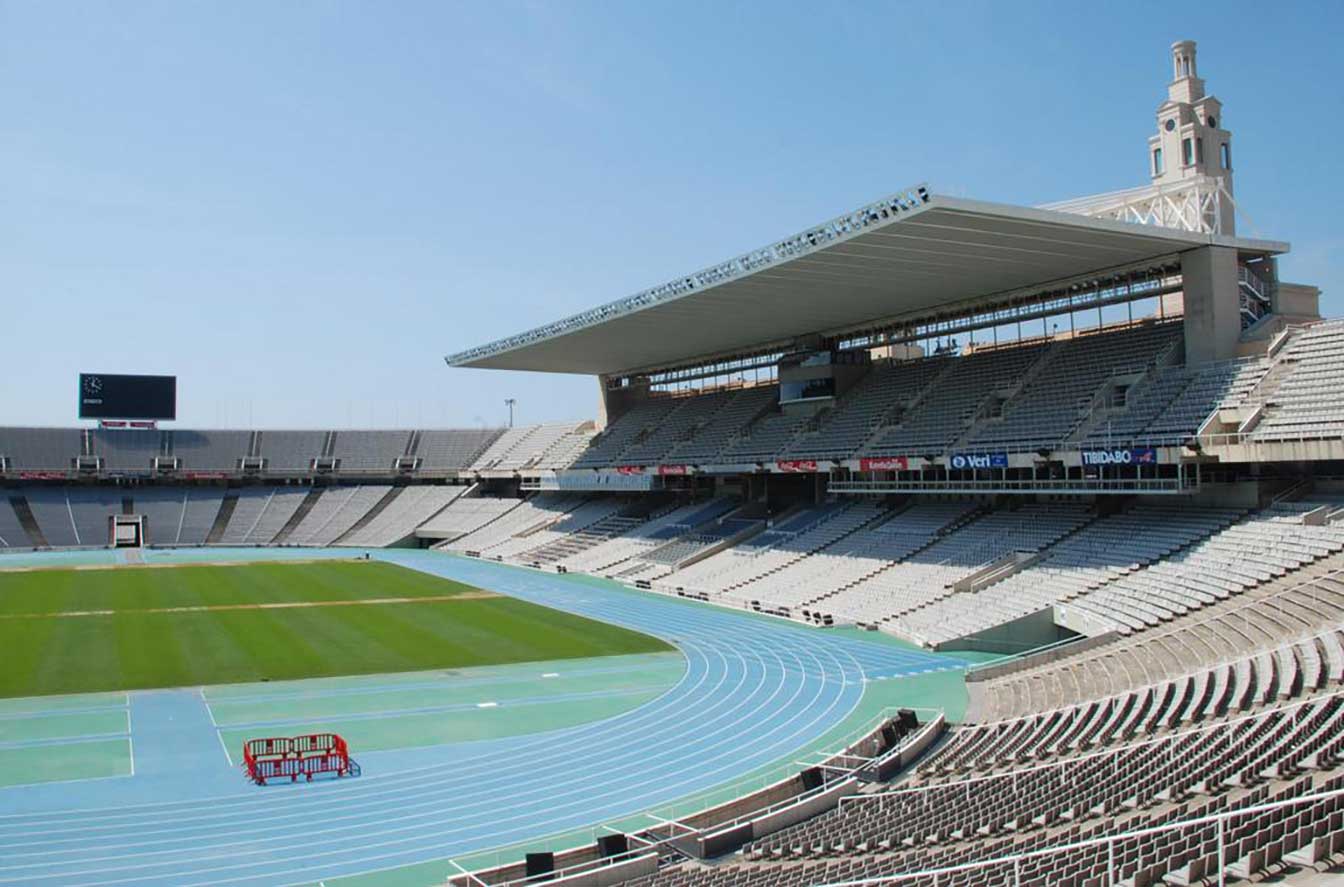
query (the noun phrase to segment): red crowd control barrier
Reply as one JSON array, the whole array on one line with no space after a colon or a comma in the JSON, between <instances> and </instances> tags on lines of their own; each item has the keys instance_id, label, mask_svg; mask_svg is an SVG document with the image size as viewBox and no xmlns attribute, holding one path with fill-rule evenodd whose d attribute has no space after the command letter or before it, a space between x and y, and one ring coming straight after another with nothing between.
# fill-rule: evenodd
<instances>
[{"instance_id":1,"label":"red crowd control barrier","mask_svg":"<svg viewBox=\"0 0 1344 887\"><path fill-rule=\"evenodd\" d=\"M288 777L293 782L302 776L310 782L315 774L333 773L338 776L357 775L357 766L350 758L346 741L337 734L324 733L285 738L263 738L245 741L243 748L243 760L250 780L263 786L268 779Z\"/></svg>"}]
</instances>

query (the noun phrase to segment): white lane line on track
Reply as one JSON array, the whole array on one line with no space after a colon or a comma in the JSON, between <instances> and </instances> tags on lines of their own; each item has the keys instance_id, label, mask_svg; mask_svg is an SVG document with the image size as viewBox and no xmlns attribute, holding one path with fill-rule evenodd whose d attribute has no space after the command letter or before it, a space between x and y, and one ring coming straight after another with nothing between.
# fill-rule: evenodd
<instances>
[{"instance_id":1,"label":"white lane line on track","mask_svg":"<svg viewBox=\"0 0 1344 887\"><path fill-rule=\"evenodd\" d=\"M485 702L477 703L476 707L480 709L485 709L494 708L498 707L498 703L493 701L487 701Z\"/></svg>"}]
</instances>

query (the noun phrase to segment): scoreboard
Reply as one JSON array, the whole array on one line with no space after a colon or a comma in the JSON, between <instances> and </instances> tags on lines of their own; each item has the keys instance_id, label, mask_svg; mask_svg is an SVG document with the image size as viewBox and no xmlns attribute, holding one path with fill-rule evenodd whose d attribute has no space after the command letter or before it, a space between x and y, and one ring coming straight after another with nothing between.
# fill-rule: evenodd
<instances>
[{"instance_id":1,"label":"scoreboard","mask_svg":"<svg viewBox=\"0 0 1344 887\"><path fill-rule=\"evenodd\" d=\"M176 376L123 375L96 373L80 373L79 378L79 419L172 420L176 418Z\"/></svg>"}]
</instances>

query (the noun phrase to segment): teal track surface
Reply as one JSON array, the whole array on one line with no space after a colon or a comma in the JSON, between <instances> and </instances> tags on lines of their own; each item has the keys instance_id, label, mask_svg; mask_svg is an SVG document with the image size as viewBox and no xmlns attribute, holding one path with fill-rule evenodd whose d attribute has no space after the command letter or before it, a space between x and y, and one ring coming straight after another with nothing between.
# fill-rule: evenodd
<instances>
[{"instance_id":1,"label":"teal track surface","mask_svg":"<svg viewBox=\"0 0 1344 887\"><path fill-rule=\"evenodd\" d=\"M602 823L715 787L789 755L834 727L859 704L866 680L961 667L960 661L841 634L616 587L609 583L562 577L429 552L384 551L374 557L665 638L688 660L684 677L666 693L624 714L570 728L505 738L355 755L364 770L361 778L253 787L227 762L203 695L194 689L130 693L134 776L0 788L0 885L294 885L451 857Z\"/></svg>"}]
</instances>

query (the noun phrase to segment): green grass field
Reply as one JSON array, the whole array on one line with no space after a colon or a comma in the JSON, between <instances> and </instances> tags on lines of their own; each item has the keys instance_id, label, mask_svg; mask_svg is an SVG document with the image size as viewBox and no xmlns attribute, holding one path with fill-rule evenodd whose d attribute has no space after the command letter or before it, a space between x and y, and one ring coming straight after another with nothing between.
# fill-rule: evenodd
<instances>
[{"instance_id":1,"label":"green grass field","mask_svg":"<svg viewBox=\"0 0 1344 887\"><path fill-rule=\"evenodd\" d=\"M5 697L395 672L664 651L672 648L651 637L385 563L345 561L79 570L47 570L0 573L0 697Z\"/></svg>"}]
</instances>

